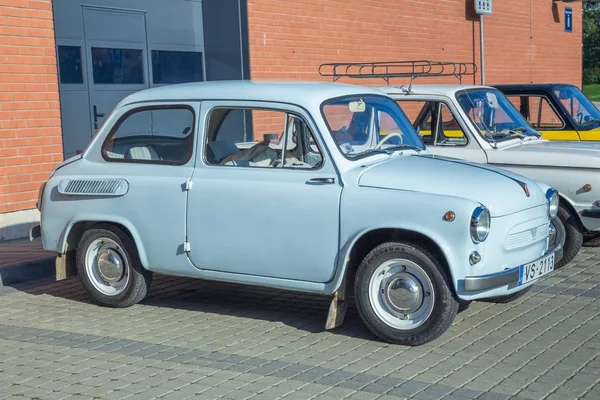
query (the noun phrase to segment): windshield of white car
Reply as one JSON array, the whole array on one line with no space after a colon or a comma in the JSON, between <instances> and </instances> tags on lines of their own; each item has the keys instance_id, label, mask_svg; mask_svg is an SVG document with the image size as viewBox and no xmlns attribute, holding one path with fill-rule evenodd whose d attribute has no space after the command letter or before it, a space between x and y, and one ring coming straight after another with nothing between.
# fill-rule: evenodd
<instances>
[{"instance_id":1,"label":"windshield of white car","mask_svg":"<svg viewBox=\"0 0 600 400\"><path fill-rule=\"evenodd\" d=\"M538 138L540 134L532 128L518 111L502 93L492 89L483 88L479 89L460 90L456 95L459 104L472 123L477 127L481 136L488 141L493 142L498 142L516 138L522 139L529 136Z\"/></svg>"},{"instance_id":2,"label":"windshield of white car","mask_svg":"<svg viewBox=\"0 0 600 400\"><path fill-rule=\"evenodd\" d=\"M598 125L600 122L600 112L593 104L578 88L570 86L565 86L561 87L558 87L553 90L556 97L560 102L567 113L570 114L576 123L583 126L594 125Z\"/></svg>"},{"instance_id":3,"label":"windshield of white car","mask_svg":"<svg viewBox=\"0 0 600 400\"><path fill-rule=\"evenodd\" d=\"M425 146L402 110L393 100L380 96L366 95L368 96L337 98L324 102L322 106L322 113L330 132L343 155L350 160L376 154L391 154L395 151L410 149L417 151L425 150Z\"/></svg>"}]
</instances>

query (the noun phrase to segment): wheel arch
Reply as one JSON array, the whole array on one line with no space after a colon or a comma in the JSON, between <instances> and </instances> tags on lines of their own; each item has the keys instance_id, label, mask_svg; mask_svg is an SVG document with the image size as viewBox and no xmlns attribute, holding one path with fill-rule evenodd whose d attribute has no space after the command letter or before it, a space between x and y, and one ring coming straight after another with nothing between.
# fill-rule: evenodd
<instances>
[{"instance_id":1,"label":"wheel arch","mask_svg":"<svg viewBox=\"0 0 600 400\"><path fill-rule=\"evenodd\" d=\"M119 229L131 239L135 245L141 263L144 268L149 270L147 256L140 237L137 231L132 224L125 220L95 219L83 219L74 222L66 229L61 246L61 254L64 254L70 251L74 251L78 245L84 232L98 225L110 225Z\"/></svg>"},{"instance_id":2,"label":"wheel arch","mask_svg":"<svg viewBox=\"0 0 600 400\"><path fill-rule=\"evenodd\" d=\"M436 241L426 234L412 230L397 228L378 228L364 232L357 237L351 245L348 251L345 260L343 274L344 275L343 284L347 285L346 290L351 293L354 286L354 280L358 267L367 254L376 247L381 244L386 242L403 240L416 243L424 247L435 255L441 264L449 279L453 282L454 278L448 260L448 256ZM455 285L451 285L451 290L456 293Z\"/></svg>"},{"instance_id":3,"label":"wheel arch","mask_svg":"<svg viewBox=\"0 0 600 400\"><path fill-rule=\"evenodd\" d=\"M585 231L585 229L581 220L581 218L570 200L559 192L559 206L563 206L574 218L577 222L578 226L580 230Z\"/></svg>"}]
</instances>

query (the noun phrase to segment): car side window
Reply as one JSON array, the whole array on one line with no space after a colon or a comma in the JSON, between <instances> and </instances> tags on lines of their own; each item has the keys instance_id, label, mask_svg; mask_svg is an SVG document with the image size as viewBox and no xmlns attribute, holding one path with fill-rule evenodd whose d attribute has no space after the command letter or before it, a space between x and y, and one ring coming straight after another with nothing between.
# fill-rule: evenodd
<instances>
[{"instance_id":1,"label":"car side window","mask_svg":"<svg viewBox=\"0 0 600 400\"><path fill-rule=\"evenodd\" d=\"M466 135L462 128L456 119L453 113L445 103L440 103L440 114L441 122L438 134L436 138L436 145L441 146L465 146L468 142Z\"/></svg>"},{"instance_id":2,"label":"car side window","mask_svg":"<svg viewBox=\"0 0 600 400\"><path fill-rule=\"evenodd\" d=\"M320 167L323 162L322 154L318 146L313 133L302 117L285 111L247 108L227 108L219 107L211 111L208 117L205 147L205 161L210 165L269 168L315 169Z\"/></svg>"},{"instance_id":3,"label":"car side window","mask_svg":"<svg viewBox=\"0 0 600 400\"><path fill-rule=\"evenodd\" d=\"M563 128L564 124L560 117L556 112L546 97L540 96L529 96L529 109L530 119L528 121L534 129L558 129Z\"/></svg>"},{"instance_id":4,"label":"car side window","mask_svg":"<svg viewBox=\"0 0 600 400\"><path fill-rule=\"evenodd\" d=\"M413 126L422 137L423 142L427 145L429 144L433 144L431 123L432 117L431 107L432 103L424 100L399 100L397 103L402 109Z\"/></svg>"},{"instance_id":5,"label":"car side window","mask_svg":"<svg viewBox=\"0 0 600 400\"><path fill-rule=\"evenodd\" d=\"M131 111L122 116L104 142L101 150L103 158L108 161L153 163L160 164L174 164L179 165L187 163L191 157L193 149L194 127L195 116L192 107L182 105L180 106L159 106L143 107Z\"/></svg>"},{"instance_id":6,"label":"car side window","mask_svg":"<svg viewBox=\"0 0 600 400\"><path fill-rule=\"evenodd\" d=\"M545 96L537 95L512 95L507 97L513 105L526 119L529 124L535 129L560 129L564 127L564 122L558 114Z\"/></svg>"}]
</instances>

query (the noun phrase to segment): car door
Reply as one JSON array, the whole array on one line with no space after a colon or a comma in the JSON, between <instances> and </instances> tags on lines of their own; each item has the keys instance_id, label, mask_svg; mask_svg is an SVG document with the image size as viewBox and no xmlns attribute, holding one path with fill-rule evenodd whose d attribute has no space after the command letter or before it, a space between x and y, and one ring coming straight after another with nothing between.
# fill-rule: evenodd
<instances>
[{"instance_id":1,"label":"car door","mask_svg":"<svg viewBox=\"0 0 600 400\"><path fill-rule=\"evenodd\" d=\"M465 125L452 105L442 101L435 101L429 100L424 106L422 111L412 125L421 131L430 132L430 136L426 142L427 148L431 153L451 157L482 163L487 163L487 157L484 151L468 130L464 128Z\"/></svg>"},{"instance_id":2,"label":"car door","mask_svg":"<svg viewBox=\"0 0 600 400\"><path fill-rule=\"evenodd\" d=\"M102 144L101 154L95 155L98 168L94 170L98 178L121 179L126 181L126 194L111 201L115 217L122 218L135 228L140 242L150 262L149 266L152 270L169 273L189 266L189 262L183 251L186 202L185 183L192 177L194 160L194 149L196 140L196 124L199 108L199 103L184 101L182 102L146 102L124 107L112 117L112 128ZM101 219L102 215L91 217Z\"/></svg>"},{"instance_id":3,"label":"car door","mask_svg":"<svg viewBox=\"0 0 600 400\"><path fill-rule=\"evenodd\" d=\"M215 101L202 103L200 124L206 127L192 180L193 187L188 194L187 233L190 260L197 268L239 274L313 282L327 282L333 277L339 245L339 207L342 188L335 168L307 115L299 108L277 104Z\"/></svg>"}]
</instances>

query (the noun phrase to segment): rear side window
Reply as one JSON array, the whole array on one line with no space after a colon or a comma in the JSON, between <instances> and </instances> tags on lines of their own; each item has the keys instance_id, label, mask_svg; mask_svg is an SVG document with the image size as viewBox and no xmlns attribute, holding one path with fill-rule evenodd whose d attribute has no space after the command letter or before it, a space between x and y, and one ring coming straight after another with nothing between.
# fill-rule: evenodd
<instances>
[{"instance_id":1,"label":"rear side window","mask_svg":"<svg viewBox=\"0 0 600 400\"><path fill-rule=\"evenodd\" d=\"M117 123L102 146L102 156L106 161L127 162L135 162L180 165L187 163L191 157L193 148L194 128L195 116L192 108L187 106L165 106L161 107L146 107L126 113Z\"/></svg>"}]
</instances>

